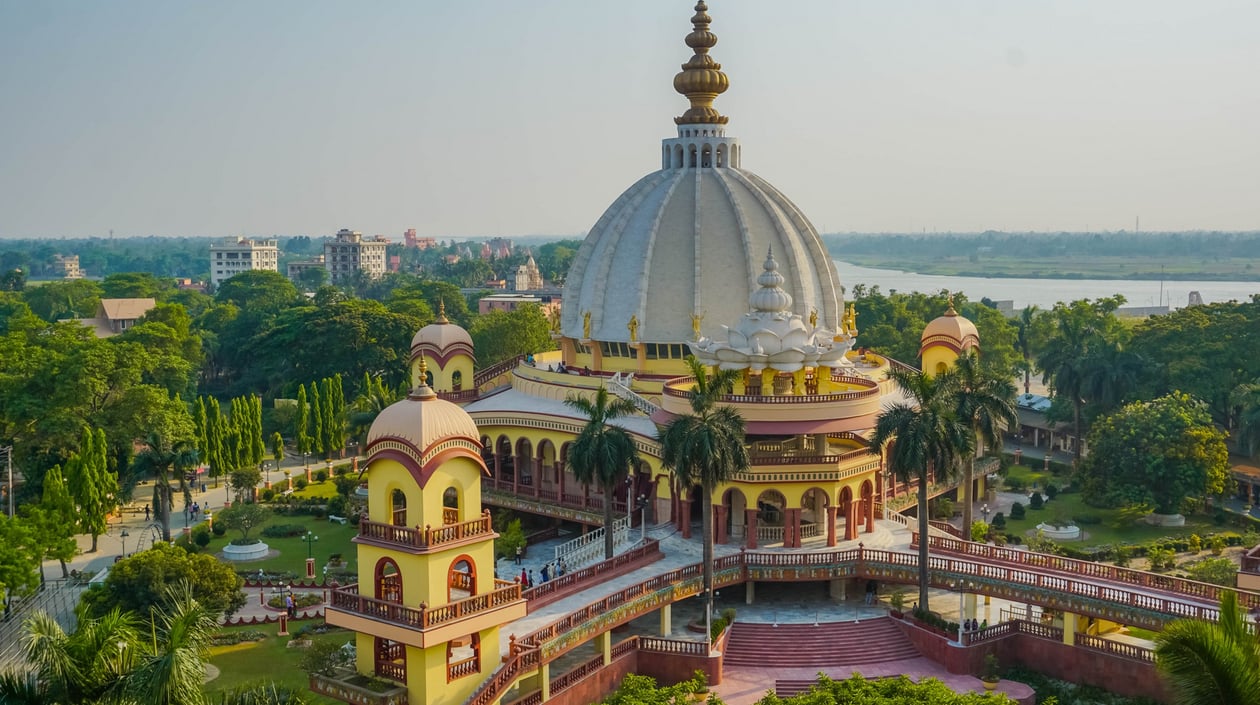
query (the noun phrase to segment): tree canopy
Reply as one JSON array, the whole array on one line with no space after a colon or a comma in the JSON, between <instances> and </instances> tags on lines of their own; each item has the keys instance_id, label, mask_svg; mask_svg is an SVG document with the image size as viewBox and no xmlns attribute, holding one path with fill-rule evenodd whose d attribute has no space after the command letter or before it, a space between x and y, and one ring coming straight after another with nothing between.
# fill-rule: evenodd
<instances>
[{"instance_id":1,"label":"tree canopy","mask_svg":"<svg viewBox=\"0 0 1260 705\"><path fill-rule=\"evenodd\" d=\"M160 604L163 594L173 586L186 582L191 588L193 597L209 610L231 614L245 604L245 597L241 590L243 581L230 566L209 555L188 553L183 549L159 542L153 548L133 555L114 564L106 580L86 591L81 599L91 615L101 616L115 608L144 615L155 605Z\"/></svg>"}]
</instances>

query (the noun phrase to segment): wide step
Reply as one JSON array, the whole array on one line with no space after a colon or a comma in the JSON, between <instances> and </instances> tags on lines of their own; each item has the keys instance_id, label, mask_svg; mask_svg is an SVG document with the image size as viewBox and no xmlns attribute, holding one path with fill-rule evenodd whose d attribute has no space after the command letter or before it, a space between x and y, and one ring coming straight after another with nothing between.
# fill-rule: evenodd
<instances>
[{"instance_id":1,"label":"wide step","mask_svg":"<svg viewBox=\"0 0 1260 705\"><path fill-rule=\"evenodd\" d=\"M855 622L808 624L783 624L777 625L736 622L732 627L725 651L724 663L729 666L794 668L799 667L819 668L840 667L890 662L918 658L920 653L890 618L884 617Z\"/></svg>"}]
</instances>

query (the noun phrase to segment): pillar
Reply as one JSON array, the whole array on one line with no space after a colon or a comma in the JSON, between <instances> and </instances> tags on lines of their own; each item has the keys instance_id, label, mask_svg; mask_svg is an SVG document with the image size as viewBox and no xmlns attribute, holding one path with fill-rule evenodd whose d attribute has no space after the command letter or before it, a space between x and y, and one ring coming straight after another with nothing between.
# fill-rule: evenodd
<instances>
[{"instance_id":1,"label":"pillar","mask_svg":"<svg viewBox=\"0 0 1260 705\"><path fill-rule=\"evenodd\" d=\"M827 547L836 547L836 530L837 508L833 506L826 507L827 525Z\"/></svg>"},{"instance_id":2,"label":"pillar","mask_svg":"<svg viewBox=\"0 0 1260 705\"><path fill-rule=\"evenodd\" d=\"M847 589L848 579L844 578L836 578L829 581L829 594L832 599L842 602L847 599Z\"/></svg>"},{"instance_id":3,"label":"pillar","mask_svg":"<svg viewBox=\"0 0 1260 705\"><path fill-rule=\"evenodd\" d=\"M857 539L858 532L857 528L860 509L860 501L849 501L846 511L845 541Z\"/></svg>"},{"instance_id":4,"label":"pillar","mask_svg":"<svg viewBox=\"0 0 1260 705\"><path fill-rule=\"evenodd\" d=\"M874 505L875 501L873 496L872 496L863 501L865 517L866 529L866 533L874 533L875 529Z\"/></svg>"},{"instance_id":5,"label":"pillar","mask_svg":"<svg viewBox=\"0 0 1260 705\"><path fill-rule=\"evenodd\" d=\"M821 456L827 455L829 447L828 445L827 436L825 433L814 434L814 455Z\"/></svg>"},{"instance_id":6,"label":"pillar","mask_svg":"<svg viewBox=\"0 0 1260 705\"><path fill-rule=\"evenodd\" d=\"M784 536L784 548L799 548L801 545L801 514L802 510L798 508L785 509Z\"/></svg>"},{"instance_id":7,"label":"pillar","mask_svg":"<svg viewBox=\"0 0 1260 705\"><path fill-rule=\"evenodd\" d=\"M1063 643L1070 646L1075 645L1075 636L1077 628L1078 617L1075 613L1063 612Z\"/></svg>"},{"instance_id":8,"label":"pillar","mask_svg":"<svg viewBox=\"0 0 1260 705\"><path fill-rule=\"evenodd\" d=\"M728 540L727 519L729 508L724 505L716 504L713 507L713 516L715 523L713 530L714 540L716 544L725 544Z\"/></svg>"},{"instance_id":9,"label":"pillar","mask_svg":"<svg viewBox=\"0 0 1260 705\"><path fill-rule=\"evenodd\" d=\"M973 619L977 618L977 596L973 593L966 593L964 596L964 618Z\"/></svg>"},{"instance_id":10,"label":"pillar","mask_svg":"<svg viewBox=\"0 0 1260 705\"><path fill-rule=\"evenodd\" d=\"M768 370L763 370L760 376L761 380L761 394L764 396L772 396L773 392L774 370L766 369Z\"/></svg>"},{"instance_id":11,"label":"pillar","mask_svg":"<svg viewBox=\"0 0 1260 705\"><path fill-rule=\"evenodd\" d=\"M612 640L612 631L606 631L596 637L597 648L601 650L603 658L603 664L606 666L610 664L612 660L611 652Z\"/></svg>"},{"instance_id":12,"label":"pillar","mask_svg":"<svg viewBox=\"0 0 1260 705\"><path fill-rule=\"evenodd\" d=\"M754 603L755 591L755 581L750 580L745 583L746 592L745 599L747 605L751 605Z\"/></svg>"},{"instance_id":13,"label":"pillar","mask_svg":"<svg viewBox=\"0 0 1260 705\"><path fill-rule=\"evenodd\" d=\"M540 688L541 700L545 701L550 699L550 666L549 662L545 662L540 665L538 675Z\"/></svg>"},{"instance_id":14,"label":"pillar","mask_svg":"<svg viewBox=\"0 0 1260 705\"><path fill-rule=\"evenodd\" d=\"M757 509L745 509L746 521L746 547L750 549L757 549Z\"/></svg>"},{"instance_id":15,"label":"pillar","mask_svg":"<svg viewBox=\"0 0 1260 705\"><path fill-rule=\"evenodd\" d=\"M672 603L667 603L660 608L660 632L662 637L669 637L672 631Z\"/></svg>"}]
</instances>

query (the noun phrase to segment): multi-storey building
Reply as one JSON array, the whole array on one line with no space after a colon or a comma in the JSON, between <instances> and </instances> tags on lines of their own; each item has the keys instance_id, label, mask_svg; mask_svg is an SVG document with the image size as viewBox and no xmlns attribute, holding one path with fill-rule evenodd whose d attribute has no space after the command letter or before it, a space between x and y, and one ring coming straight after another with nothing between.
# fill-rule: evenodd
<instances>
[{"instance_id":1,"label":"multi-storey building","mask_svg":"<svg viewBox=\"0 0 1260 705\"><path fill-rule=\"evenodd\" d=\"M63 278L67 280L78 279L84 276L80 267L78 255L72 255L64 256L59 254L54 256L54 268L62 273Z\"/></svg>"},{"instance_id":2,"label":"multi-storey building","mask_svg":"<svg viewBox=\"0 0 1260 705\"><path fill-rule=\"evenodd\" d=\"M389 241L382 236L364 237L360 232L343 229L338 231L334 239L324 243L324 261L333 283L341 282L358 269L373 278L382 276L386 270L386 249Z\"/></svg>"},{"instance_id":3,"label":"multi-storey building","mask_svg":"<svg viewBox=\"0 0 1260 705\"><path fill-rule=\"evenodd\" d=\"M325 269L325 256L321 254L307 259L294 261L288 263L286 269L286 277L292 281L297 282L305 271L313 269Z\"/></svg>"},{"instance_id":4,"label":"multi-storey building","mask_svg":"<svg viewBox=\"0 0 1260 705\"><path fill-rule=\"evenodd\" d=\"M257 270L278 271L279 250L276 239L267 239L257 240L242 238L227 238L220 242L212 244L210 248L210 282L215 286L244 271Z\"/></svg>"}]
</instances>

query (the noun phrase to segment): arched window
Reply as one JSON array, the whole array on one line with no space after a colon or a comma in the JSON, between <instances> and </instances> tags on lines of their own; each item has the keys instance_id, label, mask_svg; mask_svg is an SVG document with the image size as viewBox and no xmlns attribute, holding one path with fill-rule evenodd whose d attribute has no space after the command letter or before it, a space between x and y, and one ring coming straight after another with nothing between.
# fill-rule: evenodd
<instances>
[{"instance_id":1,"label":"arched window","mask_svg":"<svg viewBox=\"0 0 1260 705\"><path fill-rule=\"evenodd\" d=\"M391 558L382 558L377 563L375 569L375 599L401 604L403 600L402 577L397 564Z\"/></svg>"},{"instance_id":2,"label":"arched window","mask_svg":"<svg viewBox=\"0 0 1260 705\"><path fill-rule=\"evenodd\" d=\"M475 565L468 556L460 556L453 561L448 571L448 601L456 601L476 594L476 574Z\"/></svg>"},{"instance_id":3,"label":"arched window","mask_svg":"<svg viewBox=\"0 0 1260 705\"><path fill-rule=\"evenodd\" d=\"M459 499L459 493L456 487L448 487L443 494L443 524L454 524L460 522Z\"/></svg>"},{"instance_id":4,"label":"arched window","mask_svg":"<svg viewBox=\"0 0 1260 705\"><path fill-rule=\"evenodd\" d=\"M400 489L394 489L391 493L391 523L396 526L407 526L407 502L405 493Z\"/></svg>"},{"instance_id":5,"label":"arched window","mask_svg":"<svg viewBox=\"0 0 1260 705\"><path fill-rule=\"evenodd\" d=\"M452 391L458 392L462 390L462 371L457 370L452 373L451 381L452 379Z\"/></svg>"},{"instance_id":6,"label":"arched window","mask_svg":"<svg viewBox=\"0 0 1260 705\"><path fill-rule=\"evenodd\" d=\"M947 367L946 363L942 361L937 363L936 368L936 374L939 375L943 374L947 371Z\"/></svg>"},{"instance_id":7,"label":"arched window","mask_svg":"<svg viewBox=\"0 0 1260 705\"><path fill-rule=\"evenodd\" d=\"M454 639L447 643L447 681L450 682L460 678L480 673L480 636L476 632L466 636Z\"/></svg>"}]
</instances>

